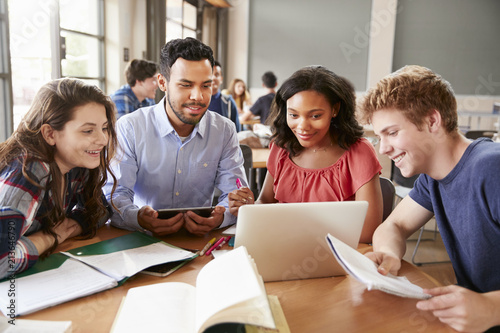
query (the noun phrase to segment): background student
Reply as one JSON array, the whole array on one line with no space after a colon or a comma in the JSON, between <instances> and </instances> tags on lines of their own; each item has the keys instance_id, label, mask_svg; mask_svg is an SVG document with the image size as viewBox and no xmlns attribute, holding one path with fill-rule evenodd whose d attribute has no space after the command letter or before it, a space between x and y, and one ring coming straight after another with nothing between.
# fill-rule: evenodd
<instances>
[{"instance_id":1,"label":"background student","mask_svg":"<svg viewBox=\"0 0 500 333\"><path fill-rule=\"evenodd\" d=\"M401 266L401 261L406 249L406 239L423 226L434 215L457 278L458 285L435 288L423 291L435 297L417 303L417 309L429 311L456 330L470 332L482 332L491 327L500 324L500 215L500 145L484 138L471 142L458 132L457 105L453 90L448 82L427 68L416 66L407 66L384 78L368 92L362 106L362 116L373 124L374 131L380 138L380 153L385 154L392 159L405 177L421 174L410 193L398 204L393 212L375 232L373 239L374 251L366 255L379 265L378 272L396 274ZM490 331L500 332L500 325Z\"/></svg>"},{"instance_id":2,"label":"background student","mask_svg":"<svg viewBox=\"0 0 500 333\"><path fill-rule=\"evenodd\" d=\"M206 112L211 98L214 60L211 48L193 38L171 40L161 50L160 72L158 79L160 89L165 92L165 97L156 105L140 109L119 119L117 126L118 139L122 150L121 155L113 167L117 176L117 188L112 200L118 209L111 219L113 225L131 230L147 230L160 235L175 233L183 227L193 234L202 235L215 228L234 224L236 218L228 211L228 193L236 189L236 181L239 177L247 185L243 164L243 156L238 143L236 130L233 121L214 112ZM156 209L171 208L185 208L201 206L211 206L216 186L221 192L217 206L210 217L204 218L191 211L168 219L158 219ZM105 186L106 195L110 200L112 181Z\"/></svg>"},{"instance_id":3,"label":"background student","mask_svg":"<svg viewBox=\"0 0 500 333\"><path fill-rule=\"evenodd\" d=\"M266 94L258 98L254 104L250 108L250 110L244 111L240 118L240 122L246 121L256 116L260 116L260 122L265 125L269 115L272 102L276 94L275 88L277 87L277 78L273 72L269 71L263 74L262 79L262 84L266 89Z\"/></svg>"},{"instance_id":4,"label":"background student","mask_svg":"<svg viewBox=\"0 0 500 333\"><path fill-rule=\"evenodd\" d=\"M370 203L360 242L371 242L373 231L382 221L382 197L379 179L381 167L372 145L365 139L361 138L363 132L355 117L355 98L354 89L348 81L322 66L311 66L299 70L283 83L277 93L271 114L273 136L271 137L270 154L267 164L268 171L257 203L317 202L328 201L365 200ZM230 194L230 210L236 215L240 206L254 201L251 189L243 188Z\"/></svg>"},{"instance_id":5,"label":"background student","mask_svg":"<svg viewBox=\"0 0 500 333\"><path fill-rule=\"evenodd\" d=\"M237 107L235 102L231 96L222 94L220 90L223 80L222 69L220 63L216 60L213 69L212 91L212 95L208 109L230 119L235 125L237 133L241 131L241 127Z\"/></svg>"},{"instance_id":6,"label":"background student","mask_svg":"<svg viewBox=\"0 0 500 333\"><path fill-rule=\"evenodd\" d=\"M231 95L235 101L236 105L238 109L238 114L240 115L251 106L251 98L250 94L247 89L244 81L240 79L236 78L231 81L228 89L222 90L222 94Z\"/></svg>"},{"instance_id":7,"label":"background student","mask_svg":"<svg viewBox=\"0 0 500 333\"><path fill-rule=\"evenodd\" d=\"M150 106L155 104L154 98L158 87L157 75L158 71L158 65L155 63L147 60L133 59L127 66L125 70L125 75L127 83L110 95L116 106L117 112L119 117L132 112L142 107Z\"/></svg>"},{"instance_id":8,"label":"background student","mask_svg":"<svg viewBox=\"0 0 500 333\"><path fill-rule=\"evenodd\" d=\"M107 221L111 213L101 189L109 170L109 163L114 153L116 144L114 104L102 91L95 87L74 79L60 79L48 83L39 90L29 110L12 136L0 145L0 233L2 240L0 244L0 278L30 268L40 257L50 254L59 244L74 236L93 236L97 228Z\"/></svg>"}]
</instances>

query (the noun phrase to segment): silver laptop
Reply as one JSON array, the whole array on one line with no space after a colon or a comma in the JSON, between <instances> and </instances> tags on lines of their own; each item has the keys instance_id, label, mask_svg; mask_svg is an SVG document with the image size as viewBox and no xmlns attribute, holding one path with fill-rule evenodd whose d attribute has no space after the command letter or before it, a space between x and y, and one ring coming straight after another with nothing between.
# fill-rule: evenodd
<instances>
[{"instance_id":1,"label":"silver laptop","mask_svg":"<svg viewBox=\"0 0 500 333\"><path fill-rule=\"evenodd\" d=\"M329 233L353 248L357 248L368 207L368 201L345 201L339 202L289 203L244 205L239 209L236 227L235 242L234 247L245 246L250 254L254 259L258 270L265 282L327 277L346 274L332 254L326 242L325 236Z\"/></svg>"}]
</instances>

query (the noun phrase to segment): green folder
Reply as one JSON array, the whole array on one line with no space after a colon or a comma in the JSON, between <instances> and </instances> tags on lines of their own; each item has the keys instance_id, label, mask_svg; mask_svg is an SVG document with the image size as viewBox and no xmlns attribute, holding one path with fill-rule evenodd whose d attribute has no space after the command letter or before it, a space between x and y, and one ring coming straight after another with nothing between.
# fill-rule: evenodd
<instances>
[{"instance_id":1,"label":"green folder","mask_svg":"<svg viewBox=\"0 0 500 333\"><path fill-rule=\"evenodd\" d=\"M160 242L174 248L179 248L177 247L162 241L152 236L137 231L132 233L84 246L65 251L77 256L94 255L105 254L141 247ZM69 257L61 253L55 253L43 259L38 260L35 265L25 271L15 275L16 278L27 276L60 267ZM199 255L193 255L193 257L184 261L181 266L176 266L176 270ZM4 279L0 280L0 283L9 279L10 275ZM126 279L119 281L121 285Z\"/></svg>"}]
</instances>

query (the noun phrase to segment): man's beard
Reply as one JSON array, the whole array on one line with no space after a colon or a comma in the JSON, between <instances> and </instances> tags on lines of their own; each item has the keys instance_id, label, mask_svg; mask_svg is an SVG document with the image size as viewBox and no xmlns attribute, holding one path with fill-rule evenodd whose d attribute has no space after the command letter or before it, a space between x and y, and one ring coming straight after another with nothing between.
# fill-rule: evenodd
<instances>
[{"instance_id":1,"label":"man's beard","mask_svg":"<svg viewBox=\"0 0 500 333\"><path fill-rule=\"evenodd\" d=\"M203 113L199 119L190 117L183 112L175 109L170 99L170 95L167 91L167 100L171 109L175 114L184 124L195 125L200 122L206 112L206 111ZM199 103L193 102L194 103L186 104L182 104L181 107L198 106L202 108L207 108L206 104Z\"/></svg>"}]
</instances>

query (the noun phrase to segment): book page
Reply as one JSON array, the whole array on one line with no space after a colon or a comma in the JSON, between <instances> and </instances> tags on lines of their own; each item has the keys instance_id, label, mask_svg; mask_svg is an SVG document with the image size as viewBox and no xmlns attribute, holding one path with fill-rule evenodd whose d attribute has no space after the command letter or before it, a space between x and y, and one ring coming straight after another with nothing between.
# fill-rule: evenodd
<instances>
[{"instance_id":1,"label":"book page","mask_svg":"<svg viewBox=\"0 0 500 333\"><path fill-rule=\"evenodd\" d=\"M14 324L8 323L8 319L2 317L0 320L0 332L5 333L70 333L72 330L72 321L58 321L36 320L17 319L13 320Z\"/></svg>"},{"instance_id":2,"label":"book page","mask_svg":"<svg viewBox=\"0 0 500 333\"><path fill-rule=\"evenodd\" d=\"M141 287L131 288L128 292L116 318L111 332L116 333L159 332L167 332L171 333L186 332L186 333L195 332L195 315L194 311L195 305L195 295L196 291L195 287L185 283L175 282L161 283Z\"/></svg>"},{"instance_id":3,"label":"book page","mask_svg":"<svg viewBox=\"0 0 500 333\"><path fill-rule=\"evenodd\" d=\"M276 325L276 329L266 328L259 326L245 325L245 333L291 333L287 321L280 303L278 297L274 295L268 295L268 297L274 319Z\"/></svg>"},{"instance_id":4,"label":"book page","mask_svg":"<svg viewBox=\"0 0 500 333\"><path fill-rule=\"evenodd\" d=\"M172 261L192 258L194 255L192 252L169 246L161 242L157 242L146 246L114 252L107 254L81 256L72 254L68 252L61 252L67 255L83 262L114 278L118 281L131 276L144 269L151 266Z\"/></svg>"},{"instance_id":5,"label":"book page","mask_svg":"<svg viewBox=\"0 0 500 333\"><path fill-rule=\"evenodd\" d=\"M255 264L248 254L245 247L241 246L209 262L198 274L196 285L197 290L196 301L196 323L197 331L200 332L216 323L229 322L243 323L272 328L276 328L262 278L258 273Z\"/></svg>"},{"instance_id":6,"label":"book page","mask_svg":"<svg viewBox=\"0 0 500 333\"><path fill-rule=\"evenodd\" d=\"M111 288L117 285L117 281L78 261L68 259L58 268L15 279L13 288L10 281L6 281L0 284L0 298L1 310L6 316L7 306L11 302L11 298L7 298L9 289L15 289L15 303L17 315L27 314L51 306Z\"/></svg>"},{"instance_id":7,"label":"book page","mask_svg":"<svg viewBox=\"0 0 500 333\"><path fill-rule=\"evenodd\" d=\"M384 276L378 272L376 264L371 260L356 250L350 247L330 234L328 234L327 241L336 259L349 274L367 286L368 290L376 289L399 296L404 297L423 299L429 298L431 296L424 293L421 287L413 284L404 277L400 277L391 275Z\"/></svg>"}]
</instances>

